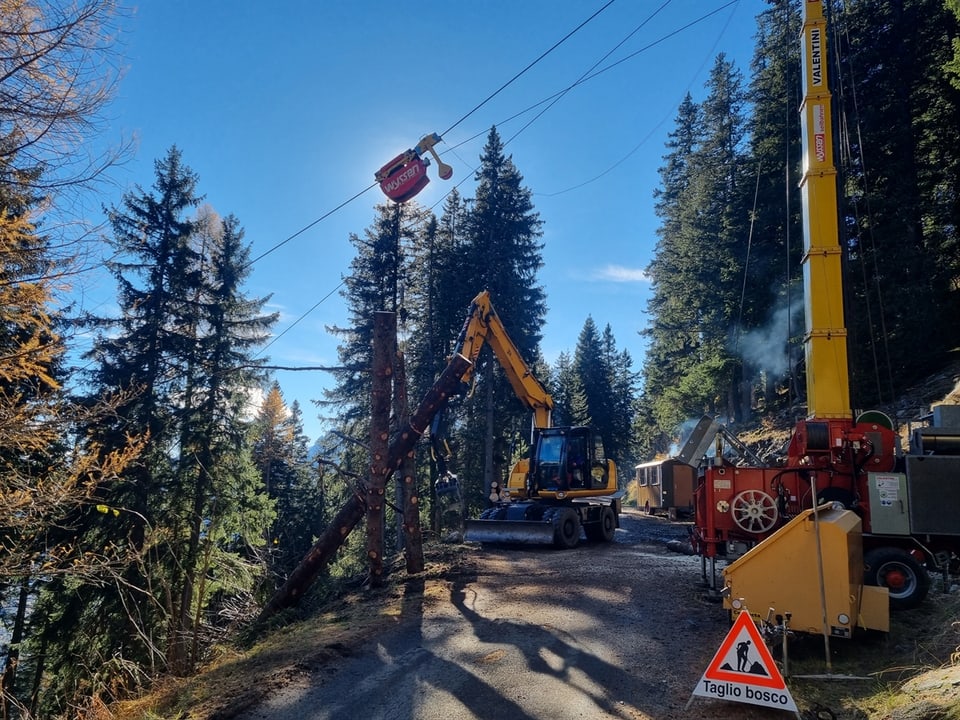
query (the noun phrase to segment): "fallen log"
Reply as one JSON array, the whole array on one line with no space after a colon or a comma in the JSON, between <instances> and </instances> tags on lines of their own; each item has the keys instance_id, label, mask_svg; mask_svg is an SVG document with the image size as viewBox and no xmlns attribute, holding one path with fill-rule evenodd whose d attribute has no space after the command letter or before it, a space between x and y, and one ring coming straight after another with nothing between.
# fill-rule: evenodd
<instances>
[{"instance_id":1,"label":"fallen log","mask_svg":"<svg viewBox=\"0 0 960 720\"><path fill-rule=\"evenodd\" d=\"M361 493L354 493L336 515L333 520L283 584L274 594L264 607L256 621L260 623L280 611L297 604L319 573L332 559L346 538L366 513L366 502ZM424 397L418 408L404 428L389 444L388 463L390 468L397 469L404 459L413 454L417 442L436 414L459 388L461 378L471 363L466 357L458 354L453 356L442 374Z\"/></svg>"}]
</instances>

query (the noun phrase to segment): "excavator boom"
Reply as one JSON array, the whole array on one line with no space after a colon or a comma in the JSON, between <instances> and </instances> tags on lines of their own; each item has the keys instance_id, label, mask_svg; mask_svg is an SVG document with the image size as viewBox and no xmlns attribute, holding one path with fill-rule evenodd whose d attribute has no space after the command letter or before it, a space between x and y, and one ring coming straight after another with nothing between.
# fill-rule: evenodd
<instances>
[{"instance_id":1,"label":"excavator boom","mask_svg":"<svg viewBox=\"0 0 960 720\"><path fill-rule=\"evenodd\" d=\"M470 360L471 367L463 377L464 382L469 382L483 343L490 345L506 375L516 396L532 411L536 428L550 427L553 399L536 378L507 333L491 301L489 292L484 290L473 299L457 344L459 353Z\"/></svg>"}]
</instances>

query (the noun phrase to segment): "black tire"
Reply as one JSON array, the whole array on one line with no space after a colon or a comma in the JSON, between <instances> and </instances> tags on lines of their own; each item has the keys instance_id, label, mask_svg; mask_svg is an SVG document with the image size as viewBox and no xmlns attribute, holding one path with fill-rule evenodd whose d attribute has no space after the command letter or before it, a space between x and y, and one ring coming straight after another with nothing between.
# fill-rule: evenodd
<instances>
[{"instance_id":1,"label":"black tire","mask_svg":"<svg viewBox=\"0 0 960 720\"><path fill-rule=\"evenodd\" d=\"M612 542L614 538L615 532L617 525L617 518L612 508L605 506L601 508L599 521L597 525L597 541L602 542Z\"/></svg>"},{"instance_id":2,"label":"black tire","mask_svg":"<svg viewBox=\"0 0 960 720\"><path fill-rule=\"evenodd\" d=\"M576 547L579 542L581 529L581 525L578 513L573 508L562 508L556 515L554 520L555 534L555 545L562 549L571 549Z\"/></svg>"},{"instance_id":3,"label":"black tire","mask_svg":"<svg viewBox=\"0 0 960 720\"><path fill-rule=\"evenodd\" d=\"M866 584L888 588L890 607L895 610L910 609L920 604L927 595L930 585L930 579L920 562L902 548L875 548L864 554L864 574Z\"/></svg>"},{"instance_id":4,"label":"black tire","mask_svg":"<svg viewBox=\"0 0 960 720\"><path fill-rule=\"evenodd\" d=\"M588 540L592 542L610 542L613 540L616 528L618 524L613 509L607 506L603 506L598 509L598 520L584 525L584 531Z\"/></svg>"}]
</instances>

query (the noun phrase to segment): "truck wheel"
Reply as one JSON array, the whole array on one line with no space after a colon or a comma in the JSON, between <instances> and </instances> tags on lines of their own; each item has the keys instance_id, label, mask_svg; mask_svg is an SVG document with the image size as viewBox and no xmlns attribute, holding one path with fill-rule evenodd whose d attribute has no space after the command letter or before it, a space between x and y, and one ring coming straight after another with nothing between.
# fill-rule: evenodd
<instances>
[{"instance_id":1,"label":"truck wheel","mask_svg":"<svg viewBox=\"0 0 960 720\"><path fill-rule=\"evenodd\" d=\"M930 584L930 579L922 565L914 557L904 550L897 548L876 548L865 553L864 560L865 584L888 588L891 609L899 610L913 608L920 604L927 594Z\"/></svg>"},{"instance_id":2,"label":"truck wheel","mask_svg":"<svg viewBox=\"0 0 960 720\"><path fill-rule=\"evenodd\" d=\"M557 514L554 520L555 526L555 543L557 547L564 549L572 549L579 543L581 527L579 516L577 512L571 508L563 508Z\"/></svg>"}]
</instances>

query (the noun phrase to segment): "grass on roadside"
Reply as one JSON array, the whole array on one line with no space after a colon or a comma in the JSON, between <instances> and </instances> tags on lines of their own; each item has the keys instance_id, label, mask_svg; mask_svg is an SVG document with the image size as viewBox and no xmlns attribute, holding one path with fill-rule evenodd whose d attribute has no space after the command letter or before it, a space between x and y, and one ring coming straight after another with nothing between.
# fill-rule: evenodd
<instances>
[{"instance_id":1,"label":"grass on roadside","mask_svg":"<svg viewBox=\"0 0 960 720\"><path fill-rule=\"evenodd\" d=\"M858 633L853 640L830 639L830 666L827 666L825 644L821 636L809 636L791 643L788 660L789 682L798 706L812 710L827 709L838 718L886 719L891 718L960 718L960 593L931 592L929 597L916 609L891 613L891 631L887 634L871 631Z\"/></svg>"}]
</instances>

